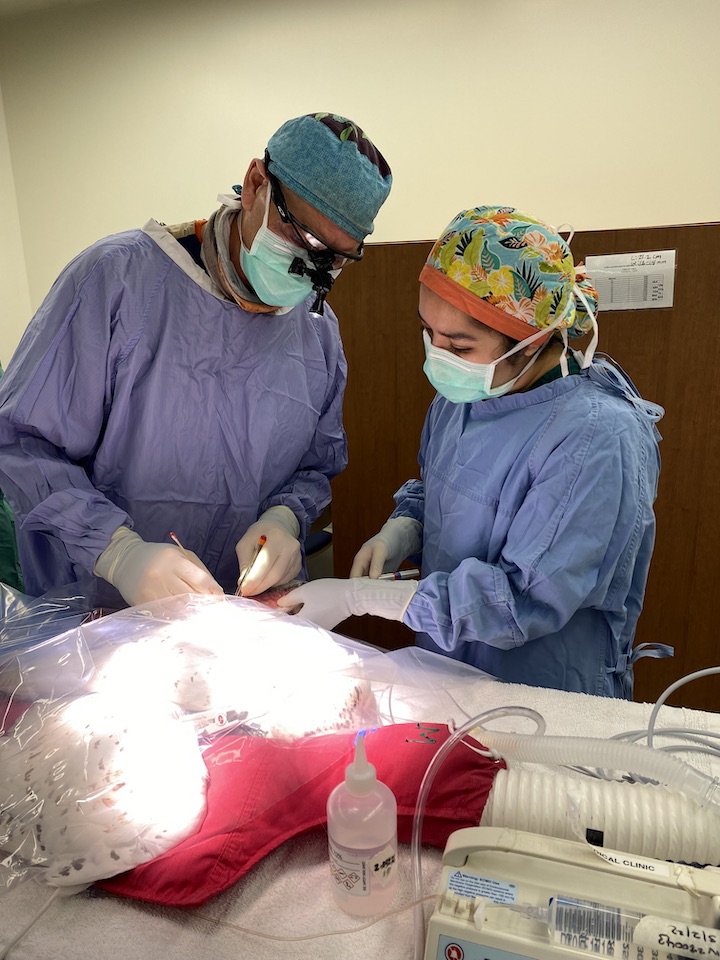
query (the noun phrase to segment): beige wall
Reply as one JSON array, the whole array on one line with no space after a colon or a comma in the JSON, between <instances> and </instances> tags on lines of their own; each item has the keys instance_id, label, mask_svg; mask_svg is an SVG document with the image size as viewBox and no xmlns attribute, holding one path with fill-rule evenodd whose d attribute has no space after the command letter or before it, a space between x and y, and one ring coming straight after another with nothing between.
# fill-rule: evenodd
<instances>
[{"instance_id":1,"label":"beige wall","mask_svg":"<svg viewBox=\"0 0 720 960\"><path fill-rule=\"evenodd\" d=\"M31 305L14 182L1 91L0 92L0 364L5 367L31 312Z\"/></svg>"},{"instance_id":2,"label":"beige wall","mask_svg":"<svg viewBox=\"0 0 720 960\"><path fill-rule=\"evenodd\" d=\"M514 204L552 221L586 229L720 220L718 175L720 66L715 47L720 25L718 0L415 0L266 0L254 3L219 0L124 0L52 7L0 18L0 87L4 100L8 148L0 125L2 334L0 360L6 363L27 322L61 268L80 249L105 234L143 224L151 216L167 223L209 215L218 194L239 180L275 128L292 115L328 108L353 118L369 131L394 168L396 186L378 219L374 239L385 241L434 238L460 208L482 202Z\"/></svg>"}]
</instances>

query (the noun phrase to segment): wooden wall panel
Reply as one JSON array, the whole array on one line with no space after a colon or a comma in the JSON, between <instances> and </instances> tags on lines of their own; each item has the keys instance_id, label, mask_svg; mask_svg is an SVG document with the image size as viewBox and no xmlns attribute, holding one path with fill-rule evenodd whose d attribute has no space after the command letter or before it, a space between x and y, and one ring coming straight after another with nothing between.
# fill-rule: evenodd
<instances>
[{"instance_id":1,"label":"wooden wall panel","mask_svg":"<svg viewBox=\"0 0 720 960\"><path fill-rule=\"evenodd\" d=\"M657 538L644 606L636 634L636 644L657 640L675 646L675 657L664 661L640 660L636 669L636 699L652 701L672 682L693 671L720 664L720 633L717 622L720 527L720 431L717 424L720 407L720 350L717 297L720 281L720 223L577 234L572 243L576 260L595 254L676 250L677 267L673 308L657 310L611 311L599 314L600 346L629 372L642 395L665 406L666 414L660 423L662 468L656 510L658 526ZM720 677L693 681L670 698L671 703L709 710L720 710Z\"/></svg>"},{"instance_id":2,"label":"wooden wall panel","mask_svg":"<svg viewBox=\"0 0 720 960\"><path fill-rule=\"evenodd\" d=\"M635 643L654 641L673 644L677 653L672 660L641 660L636 667L636 699L654 701L669 683L694 670L720 663L720 640L716 611L720 517L717 494L720 474L720 350L717 297L720 286L720 224L577 233L572 242L576 263L588 255L673 249L678 252L674 308L600 313L600 350L611 355L627 371L644 397L662 404L667 412L660 424L662 469L657 505L658 535L644 607ZM417 457L421 427L433 392L422 371L423 351L417 314L418 274L431 246L429 242L369 245L363 264L344 270L330 299L338 315L349 365L345 412L350 454L349 468L332 483L335 576L347 577L356 549L379 528L393 507L392 494L407 478L418 476ZM412 632L400 624L366 617L352 618L339 627L340 631L386 648L412 643ZM720 709L720 678L698 681L677 691L668 702L712 710ZM593 523L593 504L588 502L588 525Z\"/></svg>"},{"instance_id":3,"label":"wooden wall panel","mask_svg":"<svg viewBox=\"0 0 720 960\"><path fill-rule=\"evenodd\" d=\"M422 370L424 356L418 314L418 276L431 247L431 242L368 245L363 262L343 271L332 291L331 302L338 315L349 368L344 414L349 450L349 467L333 481L333 551L335 576L347 577L356 552L364 541L377 532L394 507L393 494L406 479L420 476L417 460L420 435L426 412L434 393ZM390 649L413 643L414 633L402 624L368 617L350 619L337 628L345 634Z\"/></svg>"}]
</instances>

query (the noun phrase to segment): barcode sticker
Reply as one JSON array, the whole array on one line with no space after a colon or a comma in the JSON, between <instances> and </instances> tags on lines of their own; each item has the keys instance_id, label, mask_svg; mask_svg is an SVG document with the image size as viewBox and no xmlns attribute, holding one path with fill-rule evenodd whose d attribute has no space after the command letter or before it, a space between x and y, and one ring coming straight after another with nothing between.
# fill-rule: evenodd
<instances>
[{"instance_id":1,"label":"barcode sticker","mask_svg":"<svg viewBox=\"0 0 720 960\"><path fill-rule=\"evenodd\" d=\"M651 960L664 956L664 954L633 943L634 930L643 915L605 904L562 897L554 897L550 904L554 921L551 926L553 940L557 945L567 948L580 950L600 956L614 957L618 960Z\"/></svg>"}]
</instances>

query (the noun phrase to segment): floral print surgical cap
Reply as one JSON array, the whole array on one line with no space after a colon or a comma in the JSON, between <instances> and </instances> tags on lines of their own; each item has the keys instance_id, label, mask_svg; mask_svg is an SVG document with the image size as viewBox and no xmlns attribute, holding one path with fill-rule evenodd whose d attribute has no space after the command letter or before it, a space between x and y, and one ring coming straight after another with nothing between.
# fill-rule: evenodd
<instances>
[{"instance_id":1,"label":"floral print surgical cap","mask_svg":"<svg viewBox=\"0 0 720 960\"><path fill-rule=\"evenodd\" d=\"M420 281L440 296L476 319L516 340L524 340L533 332L550 326L561 314L566 313L558 328L566 328L568 336L580 336L591 330L591 319L576 290L579 286L594 313L597 308L597 295L580 267L575 266L568 244L553 227L512 207L502 206L483 206L463 211L455 217L434 245L420 275Z\"/></svg>"}]
</instances>

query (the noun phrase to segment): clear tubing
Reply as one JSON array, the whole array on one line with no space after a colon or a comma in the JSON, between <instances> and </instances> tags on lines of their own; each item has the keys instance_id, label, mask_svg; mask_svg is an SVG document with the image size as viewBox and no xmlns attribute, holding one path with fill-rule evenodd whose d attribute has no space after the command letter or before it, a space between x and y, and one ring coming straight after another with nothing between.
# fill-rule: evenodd
<instances>
[{"instance_id":1,"label":"clear tubing","mask_svg":"<svg viewBox=\"0 0 720 960\"><path fill-rule=\"evenodd\" d=\"M564 839L578 840L577 829L582 837L587 829L603 831L602 846L631 854L665 860L720 865L720 834L716 812L710 808L700 808L689 797L649 784L636 784L580 778L522 768L509 768L497 772L480 820L481 826L504 827ZM570 817L569 799L577 810L577 816Z\"/></svg>"},{"instance_id":2,"label":"clear tubing","mask_svg":"<svg viewBox=\"0 0 720 960\"><path fill-rule=\"evenodd\" d=\"M648 747L652 747L655 723L660 709L672 693L679 688L687 683L704 677L720 674L720 667L715 666L710 668L703 669L689 674L667 687L655 704L649 719L648 726L647 741Z\"/></svg>"},{"instance_id":3,"label":"clear tubing","mask_svg":"<svg viewBox=\"0 0 720 960\"><path fill-rule=\"evenodd\" d=\"M663 783L670 789L690 796L701 805L710 805L720 814L720 781L701 772L674 756L636 744L592 738L546 737L483 730L478 735L484 745L507 759L565 766L590 763L595 766L634 773Z\"/></svg>"},{"instance_id":4,"label":"clear tubing","mask_svg":"<svg viewBox=\"0 0 720 960\"><path fill-rule=\"evenodd\" d=\"M483 721L509 716L525 716L536 722L538 734L543 734L545 727L545 722L541 715L533 709L519 706L510 706L491 709L472 718L455 730L434 755L425 772L419 791L413 823L411 843L412 885L413 893L412 898L415 902L414 913L414 950L415 960L423 960L425 940L425 921L423 903L419 898L422 885L421 862L421 841L423 820L426 801L437 771L445 758L458 742L476 728Z\"/></svg>"}]
</instances>

